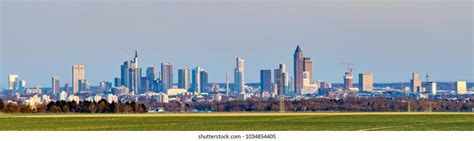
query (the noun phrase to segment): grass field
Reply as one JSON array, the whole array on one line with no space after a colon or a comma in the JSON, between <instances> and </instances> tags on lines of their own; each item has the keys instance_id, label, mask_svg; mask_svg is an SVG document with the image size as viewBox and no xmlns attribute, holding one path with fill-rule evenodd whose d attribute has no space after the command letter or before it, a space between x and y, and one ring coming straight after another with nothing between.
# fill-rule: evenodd
<instances>
[{"instance_id":1,"label":"grass field","mask_svg":"<svg viewBox=\"0 0 474 141\"><path fill-rule=\"evenodd\" d=\"M178 114L176 114L0 114L0 130L15 131L236 131L339 131L474 131L474 114L470 113L193 113Z\"/></svg>"}]
</instances>

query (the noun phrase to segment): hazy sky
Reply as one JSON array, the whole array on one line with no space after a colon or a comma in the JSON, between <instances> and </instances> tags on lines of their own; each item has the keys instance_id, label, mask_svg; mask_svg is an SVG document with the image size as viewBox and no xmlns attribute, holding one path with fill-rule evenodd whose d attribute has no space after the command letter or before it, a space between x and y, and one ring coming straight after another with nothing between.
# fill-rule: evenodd
<instances>
[{"instance_id":1,"label":"hazy sky","mask_svg":"<svg viewBox=\"0 0 474 141\"><path fill-rule=\"evenodd\" d=\"M313 57L314 65L314 79L340 83L346 67L340 63L347 62L354 63L354 78L357 82L357 72L373 72L376 82L390 82L409 81L411 72L429 73L436 81L474 80L473 21L473 4L471 0L450 0L442 1L426 0L418 1L396 0L372 1L340 0L335 1L323 0L309 1L295 0L281 1L259 0L208 0L197 2L193 0L125 1L115 2L108 0L91 1L65 0L61 1L1 0L1 58L0 87L5 88L8 74L19 74L21 79L27 80L27 86L41 85L49 88L52 75L61 77L61 85L71 82L71 65L76 64L84 64L86 69L86 78L95 86L102 80L110 81L120 75L120 65L126 60L131 58L135 49L139 50L142 68L155 65L159 67L161 62L168 61L174 63L174 77L177 82L177 68L192 68L199 64L209 72L210 82L225 82L225 73L229 71L230 77L235 66L235 57L240 56L246 60L246 81L259 82L259 69L274 69L281 63L287 64L288 70L293 71L292 56L297 44L301 46L305 56Z\"/></svg>"}]
</instances>

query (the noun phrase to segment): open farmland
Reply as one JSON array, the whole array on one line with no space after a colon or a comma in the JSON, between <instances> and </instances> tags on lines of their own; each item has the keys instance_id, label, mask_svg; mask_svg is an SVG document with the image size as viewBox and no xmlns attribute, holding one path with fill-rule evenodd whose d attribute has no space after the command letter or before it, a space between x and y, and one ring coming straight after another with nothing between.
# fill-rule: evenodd
<instances>
[{"instance_id":1,"label":"open farmland","mask_svg":"<svg viewBox=\"0 0 474 141\"><path fill-rule=\"evenodd\" d=\"M0 114L0 130L5 131L236 131L340 131L474 131L474 114L470 113L181 113L166 113L162 114Z\"/></svg>"}]
</instances>

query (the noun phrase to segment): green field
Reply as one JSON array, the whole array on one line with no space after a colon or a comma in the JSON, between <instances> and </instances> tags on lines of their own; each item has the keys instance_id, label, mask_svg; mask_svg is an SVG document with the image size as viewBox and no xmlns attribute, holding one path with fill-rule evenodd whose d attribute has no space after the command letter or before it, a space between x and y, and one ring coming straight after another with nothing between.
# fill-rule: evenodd
<instances>
[{"instance_id":1,"label":"green field","mask_svg":"<svg viewBox=\"0 0 474 141\"><path fill-rule=\"evenodd\" d=\"M236 131L339 131L474 131L474 114L468 113L282 113L206 113L194 114L189 113L185 114L0 114L0 130L7 131Z\"/></svg>"}]
</instances>

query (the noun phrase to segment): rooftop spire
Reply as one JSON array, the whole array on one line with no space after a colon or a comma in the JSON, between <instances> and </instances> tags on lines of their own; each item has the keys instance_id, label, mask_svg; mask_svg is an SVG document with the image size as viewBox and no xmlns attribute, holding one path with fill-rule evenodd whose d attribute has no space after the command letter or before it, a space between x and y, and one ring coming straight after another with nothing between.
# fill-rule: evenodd
<instances>
[{"instance_id":1,"label":"rooftop spire","mask_svg":"<svg viewBox=\"0 0 474 141\"><path fill-rule=\"evenodd\" d=\"M135 58L138 58L138 50L135 50Z\"/></svg>"},{"instance_id":2,"label":"rooftop spire","mask_svg":"<svg viewBox=\"0 0 474 141\"><path fill-rule=\"evenodd\" d=\"M295 51L296 52L302 52L301 48L300 48L298 44L297 47Z\"/></svg>"}]
</instances>

